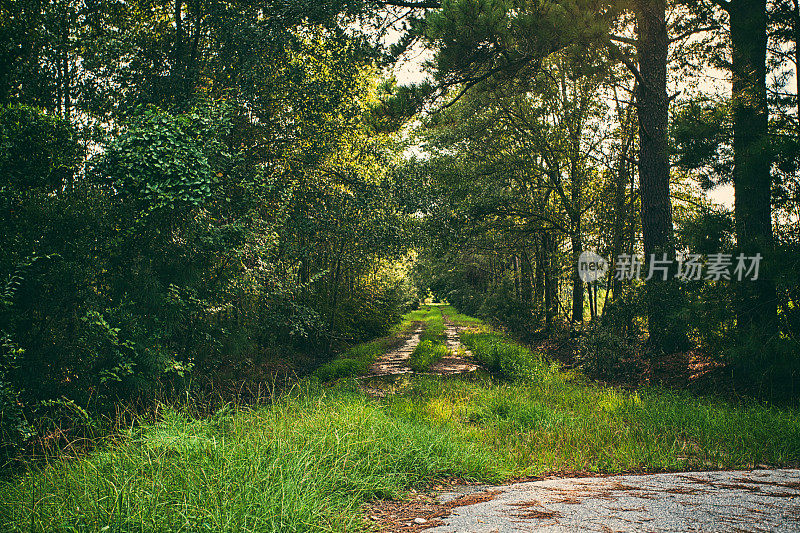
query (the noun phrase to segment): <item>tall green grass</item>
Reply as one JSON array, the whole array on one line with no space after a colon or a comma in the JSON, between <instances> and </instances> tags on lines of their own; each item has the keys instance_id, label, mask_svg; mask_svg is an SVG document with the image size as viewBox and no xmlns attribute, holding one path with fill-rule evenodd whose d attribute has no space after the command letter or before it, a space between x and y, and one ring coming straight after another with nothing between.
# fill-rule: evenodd
<instances>
[{"instance_id":1,"label":"tall green grass","mask_svg":"<svg viewBox=\"0 0 800 533\"><path fill-rule=\"evenodd\" d=\"M510 340L500 333L486 330L477 332L466 331L461 334L461 342L470 349L477 361L494 374L503 378L523 382L536 382L544 380L558 380L563 378L556 364L548 362L541 354L535 353L520 345Z\"/></svg>"},{"instance_id":2,"label":"tall green grass","mask_svg":"<svg viewBox=\"0 0 800 533\"><path fill-rule=\"evenodd\" d=\"M438 306L433 306L431 311L423 318L423 325L424 329L420 338L421 341L428 341L436 343L441 343L445 337L445 326L440 307Z\"/></svg>"},{"instance_id":3,"label":"tall green grass","mask_svg":"<svg viewBox=\"0 0 800 533\"><path fill-rule=\"evenodd\" d=\"M449 305L439 306L442 314L447 316L450 321L461 326L467 326L485 328L484 324L480 319L460 313L457 309Z\"/></svg>"},{"instance_id":4,"label":"tall green grass","mask_svg":"<svg viewBox=\"0 0 800 533\"><path fill-rule=\"evenodd\" d=\"M392 337L387 337L354 346L350 348L332 360L322 365L314 371L314 376L323 381L330 381L353 376L365 374L376 359L386 351L392 343Z\"/></svg>"},{"instance_id":5,"label":"tall green grass","mask_svg":"<svg viewBox=\"0 0 800 533\"><path fill-rule=\"evenodd\" d=\"M377 403L356 390L342 385L326 390L313 387L264 409L221 412L204 420L192 419L178 412L168 411L159 423L127 432L119 442L85 458L36 466L20 478L0 483L0 523L3 531L115 531L119 532L192 531L350 531L361 526L359 508L366 500L399 496L413 485L444 475L459 475L471 479L500 480L503 462L491 452L463 438L455 438L443 429L393 417Z\"/></svg>"},{"instance_id":6,"label":"tall green grass","mask_svg":"<svg viewBox=\"0 0 800 533\"><path fill-rule=\"evenodd\" d=\"M738 403L652 388L630 391L588 382L578 374L567 374L498 333L482 328L462 335L483 365L506 379L498 380L485 373L463 379L416 375L404 392L382 399L367 397L351 379L327 388L309 380L267 408L223 410L208 418L196 419L176 411L167 411L159 422L124 432L98 451L76 460L55 460L47 464L32 464L26 474L0 482L0 531L115 531L120 532L195 531L347 531L362 528L361 505L370 499L401 496L407 489L441 476L457 476L488 481L557 472L606 472L733 468L800 464L800 412L796 409L777 408L755 403ZM439 309L419 311L417 321L435 317Z\"/></svg>"},{"instance_id":7,"label":"tall green grass","mask_svg":"<svg viewBox=\"0 0 800 533\"><path fill-rule=\"evenodd\" d=\"M410 357L409 366L416 372L426 372L431 366L450 353L448 347L440 342L436 342L429 340L422 340L415 348Z\"/></svg>"},{"instance_id":8,"label":"tall green grass","mask_svg":"<svg viewBox=\"0 0 800 533\"><path fill-rule=\"evenodd\" d=\"M420 375L407 393L388 399L392 413L402 419L445 429L456 438L466 438L486 449L496 450L513 467L514 475L523 476L557 472L579 472L668 471L692 469L750 468L760 464L779 465L797 465L800 460L800 412L751 403L731 404L718 400L658 389L628 391L566 379L553 379L537 382L496 382L487 377L473 382Z\"/></svg>"}]
</instances>

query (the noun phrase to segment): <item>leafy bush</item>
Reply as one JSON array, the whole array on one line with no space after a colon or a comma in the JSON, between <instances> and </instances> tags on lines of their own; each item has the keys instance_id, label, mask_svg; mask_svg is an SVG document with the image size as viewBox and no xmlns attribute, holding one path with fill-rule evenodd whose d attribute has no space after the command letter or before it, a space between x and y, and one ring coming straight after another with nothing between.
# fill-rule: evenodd
<instances>
[{"instance_id":1,"label":"leafy bush","mask_svg":"<svg viewBox=\"0 0 800 533\"><path fill-rule=\"evenodd\" d=\"M585 331L579 339L575 359L579 367L590 377L600 379L609 379L625 373L621 362L636 349L636 342L622 335L614 333L610 328L592 324Z\"/></svg>"},{"instance_id":2,"label":"leafy bush","mask_svg":"<svg viewBox=\"0 0 800 533\"><path fill-rule=\"evenodd\" d=\"M112 415L120 402L145 401L186 392L189 386L224 380L259 380L277 369L305 372L314 366L312 355L388 334L414 296L397 259L400 225L385 187L357 183L367 177L348 169L346 186L328 179L341 172L317 172L320 161L303 166L265 164L260 148L247 150L265 139L254 138L250 112L233 102L201 103L181 115L147 107L118 130L79 173L79 135L68 123L31 108L0 108L0 176L0 217L0 279L13 285L0 310L0 338L6 339L0 363L1 430L6 442L21 443L30 432L24 420L35 420L67 431L84 427L83 415ZM318 372L327 379L366 371L379 348L369 354L352 356ZM389 234L367 214L373 214L395 231Z\"/></svg>"},{"instance_id":3,"label":"leafy bush","mask_svg":"<svg viewBox=\"0 0 800 533\"><path fill-rule=\"evenodd\" d=\"M49 191L53 190L72 179L81 162L82 154L77 133L68 122L55 116L47 114L38 109L22 105L14 105L5 107L0 106L0 191L7 186L17 190L42 189Z\"/></svg>"},{"instance_id":4,"label":"leafy bush","mask_svg":"<svg viewBox=\"0 0 800 533\"><path fill-rule=\"evenodd\" d=\"M741 335L733 345L728 347L724 354L724 360L730 365L735 384L739 390L765 399L782 401L789 399L797 398L800 388L800 343L792 339L776 337L766 340L761 332L754 332L749 334Z\"/></svg>"},{"instance_id":5,"label":"leafy bush","mask_svg":"<svg viewBox=\"0 0 800 533\"><path fill-rule=\"evenodd\" d=\"M526 333L533 328L534 323L531 305L512 298L513 290L501 285L487 295L477 311L477 316L496 324L501 324L514 333Z\"/></svg>"}]
</instances>

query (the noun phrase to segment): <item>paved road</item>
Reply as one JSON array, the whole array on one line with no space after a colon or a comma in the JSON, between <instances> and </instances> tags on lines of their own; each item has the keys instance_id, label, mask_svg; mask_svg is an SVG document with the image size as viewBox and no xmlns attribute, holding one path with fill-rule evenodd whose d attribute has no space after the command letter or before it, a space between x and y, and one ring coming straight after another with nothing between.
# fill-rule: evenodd
<instances>
[{"instance_id":1,"label":"paved road","mask_svg":"<svg viewBox=\"0 0 800 533\"><path fill-rule=\"evenodd\" d=\"M630 531L674 532L679 531L725 532L742 531L800 532L800 469L764 470L640 475L628 475L594 478L571 478L519 483L506 486L481 488L501 491L494 499L471 505L454 508L442 525L426 531L437 533L453 532L474 533L534 531L552 532L595 531L599 532ZM439 497L443 503L461 494L443 493Z\"/></svg>"}]
</instances>

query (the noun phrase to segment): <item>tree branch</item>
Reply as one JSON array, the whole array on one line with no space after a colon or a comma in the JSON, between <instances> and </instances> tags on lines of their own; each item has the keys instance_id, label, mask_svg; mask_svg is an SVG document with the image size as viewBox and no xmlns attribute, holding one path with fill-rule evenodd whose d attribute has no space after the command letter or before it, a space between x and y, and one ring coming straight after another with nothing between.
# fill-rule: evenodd
<instances>
[{"instance_id":1,"label":"tree branch","mask_svg":"<svg viewBox=\"0 0 800 533\"><path fill-rule=\"evenodd\" d=\"M721 27L718 25L712 25L699 28L692 29L682 33L670 39L669 42L672 43L679 41L694 34L703 32L708 31L719 30Z\"/></svg>"},{"instance_id":2,"label":"tree branch","mask_svg":"<svg viewBox=\"0 0 800 533\"><path fill-rule=\"evenodd\" d=\"M612 34L610 34L609 39L614 42L618 42L635 46L637 43L636 39L631 38Z\"/></svg>"},{"instance_id":3,"label":"tree branch","mask_svg":"<svg viewBox=\"0 0 800 533\"><path fill-rule=\"evenodd\" d=\"M419 0L415 1L407 0L378 0L376 3L387 6L392 6L421 9L441 8L441 2L437 0Z\"/></svg>"},{"instance_id":4,"label":"tree branch","mask_svg":"<svg viewBox=\"0 0 800 533\"><path fill-rule=\"evenodd\" d=\"M646 86L637 67L610 38L606 44L612 56L614 56L622 62L630 71L641 86Z\"/></svg>"}]
</instances>

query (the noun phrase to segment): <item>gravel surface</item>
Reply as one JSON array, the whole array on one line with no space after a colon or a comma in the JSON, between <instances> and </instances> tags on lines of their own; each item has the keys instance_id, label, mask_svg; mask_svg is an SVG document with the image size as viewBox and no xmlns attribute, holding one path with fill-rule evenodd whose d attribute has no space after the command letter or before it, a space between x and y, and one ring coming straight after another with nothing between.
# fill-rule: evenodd
<instances>
[{"instance_id":1,"label":"gravel surface","mask_svg":"<svg viewBox=\"0 0 800 533\"><path fill-rule=\"evenodd\" d=\"M500 491L492 500L454 508L449 516L442 518L443 524L426 531L440 533L451 532L468 533L537 531L561 532L570 531L642 531L665 532L688 531L718 532L727 531L800 531L800 469L703 472L556 479L518 483L506 486L484 487ZM441 503L453 499L454 493L446 492L439 495Z\"/></svg>"}]
</instances>

